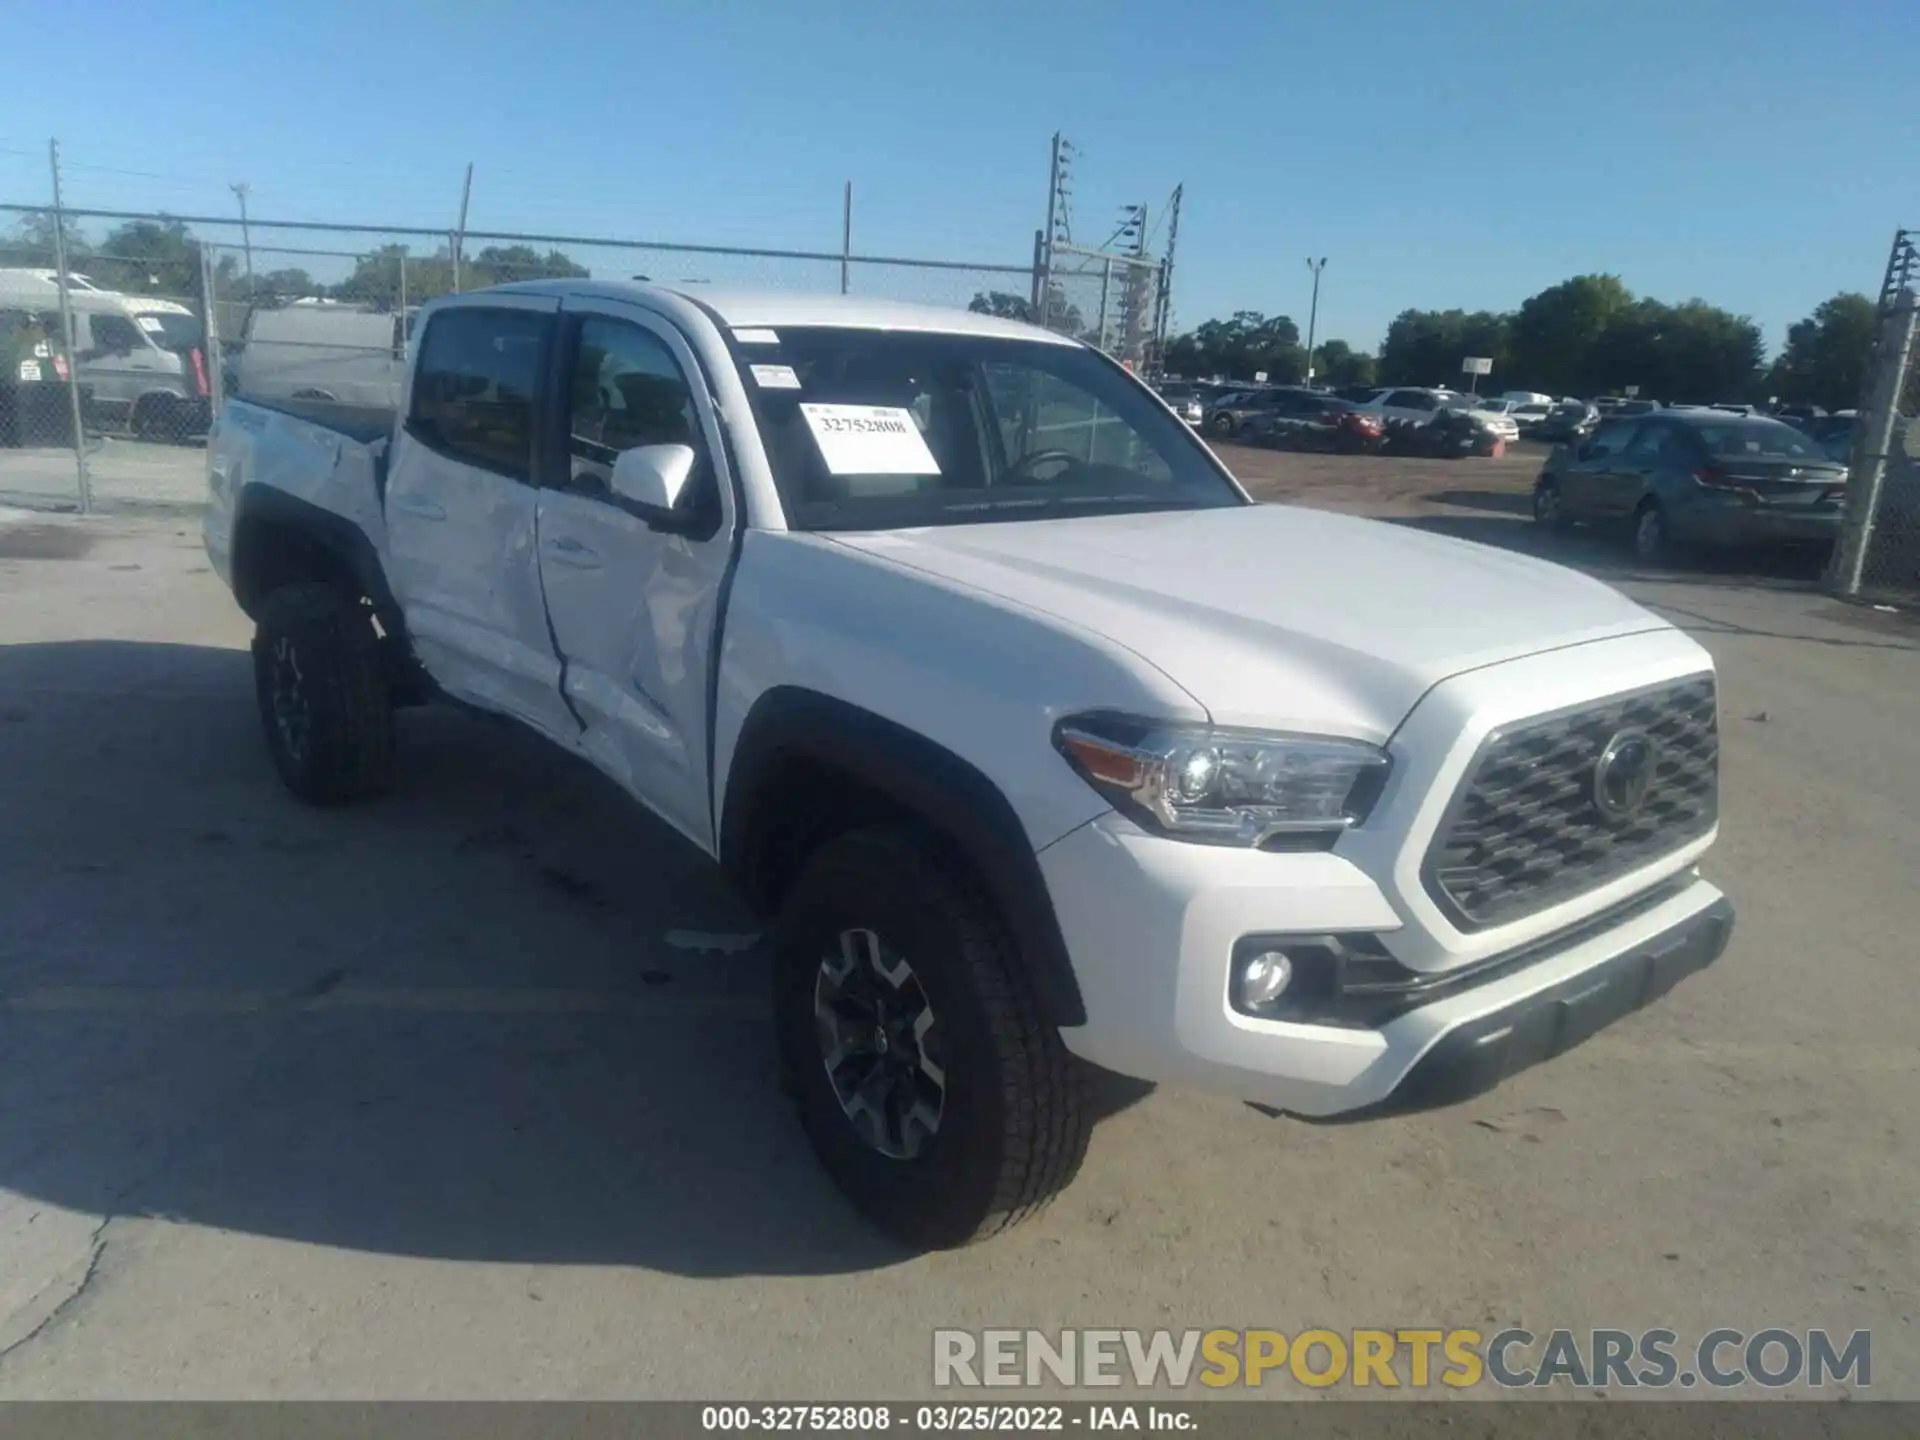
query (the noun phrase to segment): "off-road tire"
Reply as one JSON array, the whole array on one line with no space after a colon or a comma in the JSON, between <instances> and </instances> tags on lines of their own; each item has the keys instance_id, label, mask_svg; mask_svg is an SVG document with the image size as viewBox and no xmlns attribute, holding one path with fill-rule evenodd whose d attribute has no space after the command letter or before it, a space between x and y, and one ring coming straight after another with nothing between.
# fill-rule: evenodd
<instances>
[{"instance_id":1,"label":"off-road tire","mask_svg":"<svg viewBox=\"0 0 1920 1440\"><path fill-rule=\"evenodd\" d=\"M287 586L269 594L260 607L252 649L258 702L268 750L285 785L300 800L313 805L341 804L381 794L392 784L395 755L393 705L384 679L378 640L368 610L354 597L326 583ZM303 740L283 722L281 706L289 686L304 709Z\"/></svg>"},{"instance_id":2,"label":"off-road tire","mask_svg":"<svg viewBox=\"0 0 1920 1440\"><path fill-rule=\"evenodd\" d=\"M847 1198L875 1225L915 1249L951 1248L985 1239L1036 1214L1074 1178L1084 1157L1092 1121L1084 1067L1066 1049L1042 1013L1014 943L970 872L936 838L910 825L888 825L848 833L828 842L808 860L783 902L774 930L774 1022L784 1078L816 1155ZM848 929L869 929L908 960L941 1028L946 1087L939 1127L914 1159L891 1159L856 1130L828 1078L815 1018L815 995L823 958L837 951L838 937Z\"/></svg>"}]
</instances>

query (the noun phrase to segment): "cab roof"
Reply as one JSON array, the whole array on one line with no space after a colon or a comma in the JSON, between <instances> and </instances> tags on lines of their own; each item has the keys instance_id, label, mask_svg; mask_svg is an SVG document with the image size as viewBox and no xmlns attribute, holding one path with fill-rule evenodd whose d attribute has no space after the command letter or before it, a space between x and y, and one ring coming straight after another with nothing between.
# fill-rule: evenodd
<instances>
[{"instance_id":1,"label":"cab roof","mask_svg":"<svg viewBox=\"0 0 1920 1440\"><path fill-rule=\"evenodd\" d=\"M613 300L642 301L650 296L673 295L704 308L729 330L821 327L887 330L1002 337L1072 346L1079 342L1027 323L961 309L912 304L882 299L801 292L736 290L698 285L667 285L644 282L570 279L517 282L495 288L508 292L591 296Z\"/></svg>"}]
</instances>

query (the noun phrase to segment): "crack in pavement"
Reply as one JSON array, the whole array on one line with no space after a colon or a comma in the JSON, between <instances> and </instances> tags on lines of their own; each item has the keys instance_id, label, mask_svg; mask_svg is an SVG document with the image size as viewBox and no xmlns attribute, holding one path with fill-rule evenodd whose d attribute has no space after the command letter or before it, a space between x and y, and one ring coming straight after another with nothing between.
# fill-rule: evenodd
<instances>
[{"instance_id":1,"label":"crack in pavement","mask_svg":"<svg viewBox=\"0 0 1920 1440\"><path fill-rule=\"evenodd\" d=\"M100 1264L108 1245L105 1233L118 1216L110 1214L103 1217L87 1238L89 1251L84 1269L77 1284L24 1335L0 1348L0 1367L12 1355L38 1338L66 1314L87 1294L99 1272ZM31 1299L38 1300L45 1292L44 1288Z\"/></svg>"}]
</instances>

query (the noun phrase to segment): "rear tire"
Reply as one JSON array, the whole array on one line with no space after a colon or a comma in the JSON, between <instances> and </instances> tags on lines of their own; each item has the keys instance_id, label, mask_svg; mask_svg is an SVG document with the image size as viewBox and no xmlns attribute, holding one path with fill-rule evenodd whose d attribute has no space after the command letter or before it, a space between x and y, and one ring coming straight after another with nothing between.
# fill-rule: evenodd
<instances>
[{"instance_id":1,"label":"rear tire","mask_svg":"<svg viewBox=\"0 0 1920 1440\"><path fill-rule=\"evenodd\" d=\"M1675 557L1675 548L1663 509L1657 501L1649 499L1642 502L1634 516L1631 543L1635 558L1645 565L1670 563Z\"/></svg>"},{"instance_id":2,"label":"rear tire","mask_svg":"<svg viewBox=\"0 0 1920 1440\"><path fill-rule=\"evenodd\" d=\"M931 836L912 826L890 825L853 832L830 841L808 861L783 903L775 928L774 1019L782 1067L812 1148L843 1193L874 1225L915 1248L952 1248L987 1238L1037 1213L1076 1176L1092 1127L1084 1072L1042 1014L1013 943L969 872Z\"/></svg>"},{"instance_id":3,"label":"rear tire","mask_svg":"<svg viewBox=\"0 0 1920 1440\"><path fill-rule=\"evenodd\" d=\"M377 795L391 786L395 758L393 705L385 682L378 641L367 610L353 597L327 584L300 584L273 591L262 604L252 648L258 701L268 750L285 785L300 800L313 805L340 804Z\"/></svg>"},{"instance_id":4,"label":"rear tire","mask_svg":"<svg viewBox=\"0 0 1920 1440\"><path fill-rule=\"evenodd\" d=\"M1544 528L1555 533L1563 533L1571 528L1571 520L1565 510L1564 499L1556 481L1549 478L1541 478L1536 484L1533 495L1533 519Z\"/></svg>"},{"instance_id":5,"label":"rear tire","mask_svg":"<svg viewBox=\"0 0 1920 1440\"><path fill-rule=\"evenodd\" d=\"M142 397L134 404L130 419L130 428L135 438L147 443L170 443L178 440L184 427L183 408L173 397L165 395L150 395Z\"/></svg>"}]
</instances>

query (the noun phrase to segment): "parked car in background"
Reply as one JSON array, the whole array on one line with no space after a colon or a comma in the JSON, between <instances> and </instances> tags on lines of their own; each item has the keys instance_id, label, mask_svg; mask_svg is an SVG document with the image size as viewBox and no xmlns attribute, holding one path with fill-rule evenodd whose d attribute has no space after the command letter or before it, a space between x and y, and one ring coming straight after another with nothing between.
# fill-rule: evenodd
<instances>
[{"instance_id":1,"label":"parked car in background","mask_svg":"<svg viewBox=\"0 0 1920 1440\"><path fill-rule=\"evenodd\" d=\"M1518 427L1522 437L1531 437L1552 412L1551 402L1524 401L1514 404L1508 413Z\"/></svg>"},{"instance_id":2,"label":"parked car in background","mask_svg":"<svg viewBox=\"0 0 1920 1440\"><path fill-rule=\"evenodd\" d=\"M1312 394L1303 387L1263 387L1231 393L1217 398L1207 407L1203 423L1207 433L1223 439L1251 433L1252 422L1261 417L1270 414L1294 396Z\"/></svg>"},{"instance_id":3,"label":"parked car in background","mask_svg":"<svg viewBox=\"0 0 1920 1440\"><path fill-rule=\"evenodd\" d=\"M1512 406L1550 406L1556 401L1554 396L1540 392L1512 390L1503 393L1499 398L1507 402Z\"/></svg>"},{"instance_id":4,"label":"parked car in background","mask_svg":"<svg viewBox=\"0 0 1920 1440\"><path fill-rule=\"evenodd\" d=\"M1453 410L1474 415L1495 438L1508 444L1518 440L1518 427L1510 417L1481 409L1477 398L1456 391L1434 388L1401 387L1385 390L1361 406L1363 410L1380 415L1387 430L1427 424L1442 410Z\"/></svg>"},{"instance_id":5,"label":"parked car in background","mask_svg":"<svg viewBox=\"0 0 1920 1440\"><path fill-rule=\"evenodd\" d=\"M210 422L210 387L202 326L192 311L178 302L101 290L76 275L66 289L72 314L79 381L89 393L88 425L131 430L138 439L169 441L204 435ZM0 308L58 313L61 287L50 270L0 269Z\"/></svg>"},{"instance_id":6,"label":"parked car in background","mask_svg":"<svg viewBox=\"0 0 1920 1440\"><path fill-rule=\"evenodd\" d=\"M1856 426L1857 412L1849 410L1811 418L1798 428L1818 445L1828 458L1842 464L1849 464Z\"/></svg>"},{"instance_id":7,"label":"parked car in background","mask_svg":"<svg viewBox=\"0 0 1920 1440\"><path fill-rule=\"evenodd\" d=\"M1831 543L1839 531L1847 479L1846 467L1830 459L1809 435L1767 417L1736 417L1712 410L1662 411L1646 417L1611 417L1580 445L1556 450L1543 468L1534 488L1533 513L1540 524L1559 529L1575 521L1615 522L1629 526L1634 552L1644 563L1668 559L1677 545L1734 547L1781 543Z\"/></svg>"},{"instance_id":8,"label":"parked car in background","mask_svg":"<svg viewBox=\"0 0 1920 1440\"><path fill-rule=\"evenodd\" d=\"M1601 414L1595 407L1583 401L1560 402L1549 408L1546 414L1530 431L1532 438L1559 443L1575 442L1591 433L1601 419Z\"/></svg>"},{"instance_id":9,"label":"parked car in background","mask_svg":"<svg viewBox=\"0 0 1920 1440\"><path fill-rule=\"evenodd\" d=\"M1829 413L1820 407L1808 405L1792 405L1779 408L1772 413L1772 417L1786 423L1804 428L1806 422L1824 417Z\"/></svg>"},{"instance_id":10,"label":"parked car in background","mask_svg":"<svg viewBox=\"0 0 1920 1440\"><path fill-rule=\"evenodd\" d=\"M1286 392L1272 408L1253 417L1242 431L1243 438L1291 449L1347 453L1371 453L1381 448L1385 429L1379 417L1365 411L1352 402L1327 393Z\"/></svg>"},{"instance_id":11,"label":"parked car in background","mask_svg":"<svg viewBox=\"0 0 1920 1440\"><path fill-rule=\"evenodd\" d=\"M1156 388L1161 397L1184 422L1197 427L1204 419L1205 401L1199 388L1192 384L1184 382L1164 382Z\"/></svg>"},{"instance_id":12,"label":"parked car in background","mask_svg":"<svg viewBox=\"0 0 1920 1440\"><path fill-rule=\"evenodd\" d=\"M1398 422L1387 431L1384 445L1391 453L1455 459L1471 455L1492 455L1505 441L1491 428L1499 418L1464 409L1442 408L1424 423Z\"/></svg>"}]
</instances>

